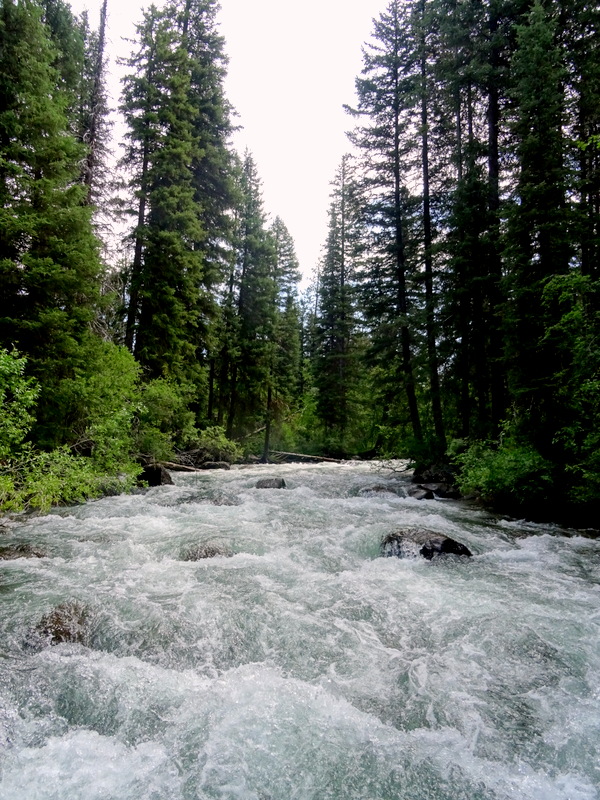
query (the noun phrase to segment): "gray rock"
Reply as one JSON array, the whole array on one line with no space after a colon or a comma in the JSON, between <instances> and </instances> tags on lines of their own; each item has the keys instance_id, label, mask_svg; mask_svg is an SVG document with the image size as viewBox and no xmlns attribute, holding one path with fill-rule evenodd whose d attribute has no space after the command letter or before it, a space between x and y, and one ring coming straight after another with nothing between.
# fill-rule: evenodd
<instances>
[{"instance_id":1,"label":"gray rock","mask_svg":"<svg viewBox=\"0 0 600 800\"><path fill-rule=\"evenodd\" d=\"M380 494L381 493L386 493L398 495L399 493L398 487L392 485L386 484L374 484L369 486L363 487L359 490L358 494L362 495L374 493Z\"/></svg>"},{"instance_id":2,"label":"gray rock","mask_svg":"<svg viewBox=\"0 0 600 800\"><path fill-rule=\"evenodd\" d=\"M205 542L188 548L182 552L181 560L186 561L195 561L217 557L231 557L233 554L229 549L222 545L215 543Z\"/></svg>"},{"instance_id":3,"label":"gray rock","mask_svg":"<svg viewBox=\"0 0 600 800\"><path fill-rule=\"evenodd\" d=\"M416 528L408 528L389 533L381 542L381 553L385 556L394 556L402 558L413 558L420 556L428 560L447 555L472 556L472 554L466 546L440 533Z\"/></svg>"},{"instance_id":4,"label":"gray rock","mask_svg":"<svg viewBox=\"0 0 600 800\"><path fill-rule=\"evenodd\" d=\"M63 642L85 644L87 639L87 621L88 615L87 608L76 602L68 602L58 606L42 618L36 627L36 633L46 644L55 645Z\"/></svg>"},{"instance_id":5,"label":"gray rock","mask_svg":"<svg viewBox=\"0 0 600 800\"><path fill-rule=\"evenodd\" d=\"M284 478L262 478L257 481L255 488L262 489L281 489L286 488L286 484Z\"/></svg>"},{"instance_id":6,"label":"gray rock","mask_svg":"<svg viewBox=\"0 0 600 800\"><path fill-rule=\"evenodd\" d=\"M145 466L141 475L140 476L140 480L146 482L151 487L163 485L173 485L173 481L168 471L161 465L155 464Z\"/></svg>"},{"instance_id":7,"label":"gray rock","mask_svg":"<svg viewBox=\"0 0 600 800\"><path fill-rule=\"evenodd\" d=\"M418 485L418 488L433 492L435 496L440 498L459 499L461 495L457 488L453 484L443 483L423 483Z\"/></svg>"},{"instance_id":8,"label":"gray rock","mask_svg":"<svg viewBox=\"0 0 600 800\"><path fill-rule=\"evenodd\" d=\"M201 469L219 469L230 470L230 463L222 461L217 461L213 462L211 461L202 463L199 465Z\"/></svg>"},{"instance_id":9,"label":"gray rock","mask_svg":"<svg viewBox=\"0 0 600 800\"><path fill-rule=\"evenodd\" d=\"M46 553L28 544L17 544L19 545L6 546L0 547L0 560L13 560L21 558L41 558L46 556Z\"/></svg>"},{"instance_id":10,"label":"gray rock","mask_svg":"<svg viewBox=\"0 0 600 800\"><path fill-rule=\"evenodd\" d=\"M435 496L432 490L424 487L420 485L410 486L407 490L408 496L418 500L422 500L427 499L427 500L434 499Z\"/></svg>"}]
</instances>

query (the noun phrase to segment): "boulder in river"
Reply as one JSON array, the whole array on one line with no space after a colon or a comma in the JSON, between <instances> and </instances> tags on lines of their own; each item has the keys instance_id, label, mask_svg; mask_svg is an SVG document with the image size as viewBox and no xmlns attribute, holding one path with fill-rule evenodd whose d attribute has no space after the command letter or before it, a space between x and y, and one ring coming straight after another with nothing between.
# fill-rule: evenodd
<instances>
[{"instance_id":1,"label":"boulder in river","mask_svg":"<svg viewBox=\"0 0 600 800\"><path fill-rule=\"evenodd\" d=\"M447 536L436 532L418 528L405 528L388 534L381 542L381 553L385 556L394 556L402 558L421 556L428 560L447 555L472 556L470 550L464 545Z\"/></svg>"},{"instance_id":2,"label":"boulder in river","mask_svg":"<svg viewBox=\"0 0 600 800\"><path fill-rule=\"evenodd\" d=\"M262 489L281 489L286 488L286 484L284 478L279 478L272 477L268 478L262 478L257 481L255 488Z\"/></svg>"},{"instance_id":3,"label":"boulder in river","mask_svg":"<svg viewBox=\"0 0 600 800\"><path fill-rule=\"evenodd\" d=\"M84 644L87 638L87 623L88 613L86 608L78 602L71 601L58 605L49 613L42 618L36 627L36 634L42 640L51 645L62 643L75 643Z\"/></svg>"},{"instance_id":4,"label":"boulder in river","mask_svg":"<svg viewBox=\"0 0 600 800\"><path fill-rule=\"evenodd\" d=\"M407 490L408 496L414 499L421 500L427 499L428 500L435 498L434 492L430 489L425 488L424 486L418 485L411 485Z\"/></svg>"},{"instance_id":5,"label":"boulder in river","mask_svg":"<svg viewBox=\"0 0 600 800\"><path fill-rule=\"evenodd\" d=\"M42 551L27 544L18 544L14 545L4 546L0 547L0 560L13 560L21 558L41 558L46 556L47 554Z\"/></svg>"},{"instance_id":6,"label":"boulder in river","mask_svg":"<svg viewBox=\"0 0 600 800\"><path fill-rule=\"evenodd\" d=\"M154 487L162 485L173 485L173 481L168 471L164 466L157 464L150 464L145 466L141 475L140 476L140 480L146 482L150 487Z\"/></svg>"},{"instance_id":7,"label":"boulder in river","mask_svg":"<svg viewBox=\"0 0 600 800\"><path fill-rule=\"evenodd\" d=\"M213 469L219 469L230 470L230 463L223 461L208 461L200 464L199 467L206 470Z\"/></svg>"},{"instance_id":8,"label":"boulder in river","mask_svg":"<svg viewBox=\"0 0 600 800\"><path fill-rule=\"evenodd\" d=\"M359 488L358 495L375 494L384 494L386 493L398 495L399 493L399 486L391 484L374 484Z\"/></svg>"},{"instance_id":9,"label":"boulder in river","mask_svg":"<svg viewBox=\"0 0 600 800\"><path fill-rule=\"evenodd\" d=\"M186 561L195 561L217 557L231 557L233 554L227 547L217 543L205 542L186 548L181 555L181 560Z\"/></svg>"}]
</instances>

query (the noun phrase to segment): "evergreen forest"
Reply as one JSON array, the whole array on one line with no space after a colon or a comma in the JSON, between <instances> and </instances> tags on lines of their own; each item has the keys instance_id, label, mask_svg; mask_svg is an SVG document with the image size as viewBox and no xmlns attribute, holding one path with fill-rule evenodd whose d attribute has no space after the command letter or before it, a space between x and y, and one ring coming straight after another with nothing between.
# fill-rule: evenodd
<instances>
[{"instance_id":1,"label":"evergreen forest","mask_svg":"<svg viewBox=\"0 0 600 800\"><path fill-rule=\"evenodd\" d=\"M293 239L283 219L266 215L257 166L251 153L237 153L232 144L234 113L224 91L227 62L216 0L171 0L143 11L127 62L118 112L125 129L124 141L114 143L106 85L106 0L97 28L62 0L0 0L0 510L16 511L74 502L135 487L143 463L172 462L191 450L225 462L251 457L268 461L273 450L341 458L404 458L421 470L451 472L461 490L509 512L596 526L600 504L600 7L587 0L390 0L365 34L362 69L348 113L348 153L332 168L327 237L309 289L299 291L301 274Z\"/></svg>"}]
</instances>

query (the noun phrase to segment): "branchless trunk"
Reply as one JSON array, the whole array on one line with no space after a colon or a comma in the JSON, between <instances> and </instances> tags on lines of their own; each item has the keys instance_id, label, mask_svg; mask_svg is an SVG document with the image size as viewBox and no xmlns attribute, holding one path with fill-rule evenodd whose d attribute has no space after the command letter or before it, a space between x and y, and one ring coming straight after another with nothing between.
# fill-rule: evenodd
<instances>
[{"instance_id":1,"label":"branchless trunk","mask_svg":"<svg viewBox=\"0 0 600 800\"><path fill-rule=\"evenodd\" d=\"M428 116L428 89L425 34L425 1L421 1L421 113L423 208L424 257L425 265L426 319L426 333L432 412L435 433L440 449L445 452L446 440L443 419L435 331L435 304L433 280L432 233L430 195Z\"/></svg>"}]
</instances>

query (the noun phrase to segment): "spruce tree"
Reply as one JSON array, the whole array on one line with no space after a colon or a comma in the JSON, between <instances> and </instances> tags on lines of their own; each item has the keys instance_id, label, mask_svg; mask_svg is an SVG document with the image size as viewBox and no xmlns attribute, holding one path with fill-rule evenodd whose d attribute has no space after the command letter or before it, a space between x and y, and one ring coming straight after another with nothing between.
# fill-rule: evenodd
<instances>
[{"instance_id":1,"label":"spruce tree","mask_svg":"<svg viewBox=\"0 0 600 800\"><path fill-rule=\"evenodd\" d=\"M35 436L43 443L59 443L67 438L69 409L68 384L75 373L85 367L83 344L88 340L98 292L99 256L78 172L86 151L73 137L68 113L73 97L57 69L61 59L42 19L41 8L34 3L5 1L0 7L0 226L3 232L0 245L0 345L10 348L15 344L42 385Z\"/></svg>"},{"instance_id":2,"label":"spruce tree","mask_svg":"<svg viewBox=\"0 0 600 800\"><path fill-rule=\"evenodd\" d=\"M567 237L566 170L562 127L565 114L564 71L554 23L540 3L536 1L525 23L517 28L518 48L513 60L515 114L512 125L518 168L509 228L509 283L510 291L508 343L510 358L510 388L517 406L525 413L530 434L547 446L556 413L553 384L556 362L554 349L545 338L546 329L554 322L551 310L543 302L544 287L551 276L563 274L568 270L570 248Z\"/></svg>"},{"instance_id":3,"label":"spruce tree","mask_svg":"<svg viewBox=\"0 0 600 800\"><path fill-rule=\"evenodd\" d=\"M228 354L228 374L222 374L222 385L228 384L227 433L229 437L253 425L262 418L265 405L264 397L270 365L277 294L277 287L274 279L275 261L274 242L267 230L265 213L263 207L261 185L254 160L250 153L246 152L241 167L239 179L240 203L235 219L234 262L230 280L231 288L229 302L235 315L228 333L234 343L234 349L229 341L225 343Z\"/></svg>"},{"instance_id":4,"label":"spruce tree","mask_svg":"<svg viewBox=\"0 0 600 800\"><path fill-rule=\"evenodd\" d=\"M374 37L364 51L362 76L356 80L358 103L353 113L359 121L351 136L353 143L358 147L365 165L365 208L370 235L370 255L366 267L368 277L365 298L365 311L372 329L373 349L389 378L385 402L389 409L396 404L398 388L404 392L408 409L408 418L414 439L421 442L423 436L420 411L418 406L414 358L415 332L411 313L410 290L411 266L408 256L407 239L411 206L405 182L412 164L411 147L406 145L414 123L414 110L411 75L406 73L406 65L411 62L406 7L398 0L392 0L374 25Z\"/></svg>"},{"instance_id":5,"label":"spruce tree","mask_svg":"<svg viewBox=\"0 0 600 800\"><path fill-rule=\"evenodd\" d=\"M313 363L314 384L317 390L317 412L332 446L341 448L350 419L352 408L352 392L356 380L355 371L356 367L353 341L356 326L355 297L358 210L357 201L357 187L352 175L351 157L345 155L334 177L330 206L328 234L320 269L318 314L316 320L316 350Z\"/></svg>"},{"instance_id":6,"label":"spruce tree","mask_svg":"<svg viewBox=\"0 0 600 800\"><path fill-rule=\"evenodd\" d=\"M224 274L228 258L224 243L230 238L232 191L227 142L229 131L229 110L223 95L224 60L221 38L216 34L215 5L211 0L196 2L170 3L161 11L151 7L138 31L138 51L128 62L133 71L126 77L123 106L129 128L125 165L132 173L131 186L137 195L136 224L132 232L133 255L129 278L126 342L151 378L166 376L193 392L199 421L207 414L206 404L214 406L214 393L205 398L207 356L210 362L214 339L211 329L216 312L215 291Z\"/></svg>"}]
</instances>

